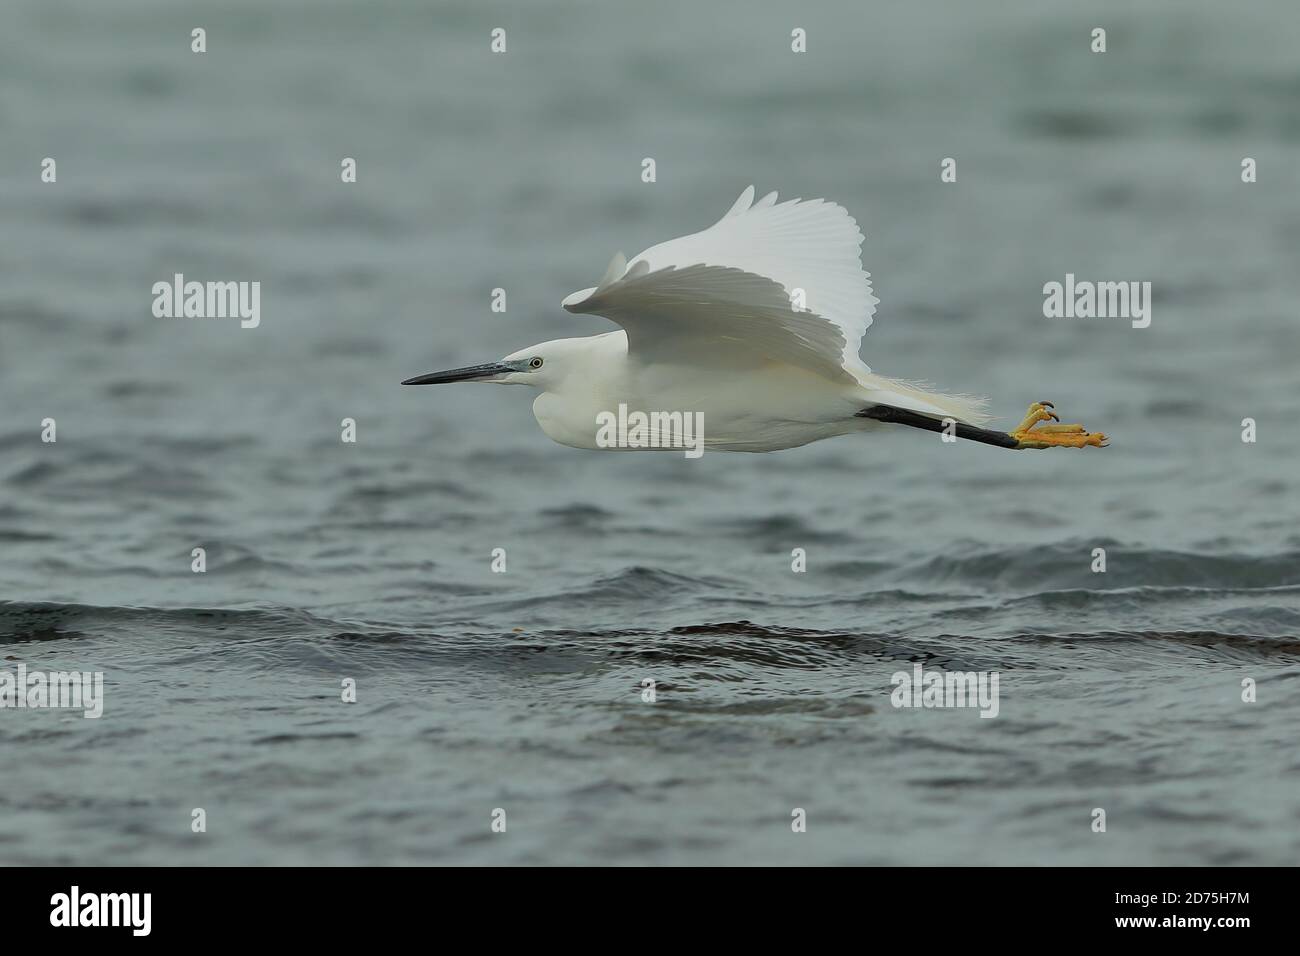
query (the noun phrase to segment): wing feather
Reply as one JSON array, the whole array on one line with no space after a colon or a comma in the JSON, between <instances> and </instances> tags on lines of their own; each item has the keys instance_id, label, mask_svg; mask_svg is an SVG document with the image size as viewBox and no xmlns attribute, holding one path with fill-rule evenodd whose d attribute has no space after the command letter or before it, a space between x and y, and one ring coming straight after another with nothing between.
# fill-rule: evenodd
<instances>
[{"instance_id":1,"label":"wing feather","mask_svg":"<svg viewBox=\"0 0 1300 956\"><path fill-rule=\"evenodd\" d=\"M814 312L793 310L785 289L774 280L735 268L708 265L674 266L647 272L641 259L623 278L566 307L571 312L600 314L616 322L628 332L629 351L644 355L659 353L671 355L675 361L724 361L734 365L741 356L788 363L833 380L855 381L840 364L845 341L841 328Z\"/></svg>"},{"instance_id":2,"label":"wing feather","mask_svg":"<svg viewBox=\"0 0 1300 956\"><path fill-rule=\"evenodd\" d=\"M775 191L754 202L754 188L750 185L722 218L705 230L650 247L633 259L621 278L566 298L563 306L570 311L602 314L628 329L630 348L650 347L650 321L660 336L668 332L716 341L725 340L777 360L788 361L833 379L854 379L853 372L870 372L857 353L878 302L859 260L863 234L844 208L824 200L778 202ZM799 291L806 311L796 311L791 303Z\"/></svg>"}]
</instances>

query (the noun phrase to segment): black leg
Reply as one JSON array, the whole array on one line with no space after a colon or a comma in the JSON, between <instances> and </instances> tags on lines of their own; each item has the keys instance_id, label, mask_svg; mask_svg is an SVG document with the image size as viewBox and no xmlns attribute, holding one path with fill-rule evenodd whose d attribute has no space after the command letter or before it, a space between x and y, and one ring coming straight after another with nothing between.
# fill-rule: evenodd
<instances>
[{"instance_id":1,"label":"black leg","mask_svg":"<svg viewBox=\"0 0 1300 956\"><path fill-rule=\"evenodd\" d=\"M945 430L944 420L930 417L913 411L886 405L876 405L855 413L855 416L914 427L934 432L941 432ZM1010 449L1019 448L1019 441L1008 433L980 428L956 422L954 430L957 437Z\"/></svg>"}]
</instances>

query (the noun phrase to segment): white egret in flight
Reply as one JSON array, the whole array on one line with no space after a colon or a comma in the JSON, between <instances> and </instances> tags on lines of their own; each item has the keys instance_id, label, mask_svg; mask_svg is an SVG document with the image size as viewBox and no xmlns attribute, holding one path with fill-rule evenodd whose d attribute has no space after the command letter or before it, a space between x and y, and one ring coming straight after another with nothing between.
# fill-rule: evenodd
<instances>
[{"instance_id":1,"label":"white egret in flight","mask_svg":"<svg viewBox=\"0 0 1300 956\"><path fill-rule=\"evenodd\" d=\"M572 313L598 313L622 327L618 331L540 343L491 363L418 376L401 384L420 385L468 381L529 385L541 391L532 408L542 430L555 442L587 450L607 446L598 439L598 424L619 408L700 416L707 450L764 452L800 446L815 440L899 424L1013 449L1104 446L1107 436L1059 421L1050 402L1033 402L1024 420L1009 433L986 429L985 400L947 394L873 373L858 354L877 302L860 260L861 230L844 208L823 200L777 202L775 191L755 202L751 185L720 220L703 231L656 245L628 261L618 253L597 285L566 297L561 305ZM674 447L666 441L649 441L648 447Z\"/></svg>"}]
</instances>

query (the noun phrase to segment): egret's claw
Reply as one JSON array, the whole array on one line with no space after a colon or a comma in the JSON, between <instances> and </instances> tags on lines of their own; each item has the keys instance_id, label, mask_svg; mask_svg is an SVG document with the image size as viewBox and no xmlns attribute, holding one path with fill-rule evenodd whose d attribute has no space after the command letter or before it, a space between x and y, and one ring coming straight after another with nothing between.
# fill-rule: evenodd
<instances>
[{"instance_id":1,"label":"egret's claw","mask_svg":"<svg viewBox=\"0 0 1300 956\"><path fill-rule=\"evenodd\" d=\"M1106 447L1110 442L1104 433L1090 433L1080 424L1061 424L1058 416L1048 409L1055 408L1052 402L1037 402L1031 405L1023 421L1009 433L1018 441L1018 449L1039 449L1055 447L1067 447L1082 448L1087 446ZM1049 421L1053 424L1043 424Z\"/></svg>"}]
</instances>

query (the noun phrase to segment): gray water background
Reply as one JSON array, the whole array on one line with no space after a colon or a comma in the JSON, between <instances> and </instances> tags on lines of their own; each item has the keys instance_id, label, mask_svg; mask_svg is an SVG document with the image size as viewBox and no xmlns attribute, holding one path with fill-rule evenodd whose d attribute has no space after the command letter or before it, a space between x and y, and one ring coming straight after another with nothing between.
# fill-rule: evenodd
<instances>
[{"instance_id":1,"label":"gray water background","mask_svg":"<svg viewBox=\"0 0 1300 956\"><path fill-rule=\"evenodd\" d=\"M1300 243L1300 10L1292 3L757 3L75 2L6 3L0 57L0 666L104 671L105 716L0 710L0 864L493 863L1290 864L1300 848L1296 731L1300 710L1300 531L1297 527L1297 248ZM522 388L398 388L408 375L496 358L535 341L608 329L557 304L599 277L609 257L709 225L747 184L841 202L859 220L880 306L863 351L873 369L990 396L1005 428L1036 398L1114 437L1109 450L1013 454L909 431L849 437L767 456L588 453L555 446L538 431ZM1154 283L1153 325L1043 318L1041 287L1065 276ZM890 707L891 674L924 666L1000 672L1000 715ZM262 324L152 317L150 286L180 272L193 279L261 281ZM1109 52L1089 53L1091 27L1108 28ZM488 53L489 30L507 29L508 54ZM341 157L359 160L359 183L340 183ZM939 160L958 159L958 183L939 183ZM207 28L209 53L189 52L192 27ZM1259 183L1240 182L1241 157L1259 161ZM38 181L43 157L58 160L58 184ZM808 54L789 52L793 27L808 30ZM355 446L338 440L343 417L359 422ZM791 549L807 549L808 573L791 573ZM340 702L342 678L358 681L358 703ZM496 286L508 289L508 312L488 310ZM1242 418L1258 421L1258 443L1240 441ZM1258 681L1258 703L1241 702L1242 678ZM658 183L639 181L645 156L656 158ZM208 549L207 573L189 571L196 546ZM190 832L192 808L207 810L207 833ZM807 833L791 833L792 808L808 811ZM57 419L57 444L39 441L45 417ZM507 549L508 573L490 572L495 547ZM1090 572L1095 547L1108 550L1106 574ZM1090 830L1094 807L1107 809L1107 833ZM489 831L496 807L507 810L507 833Z\"/></svg>"}]
</instances>

